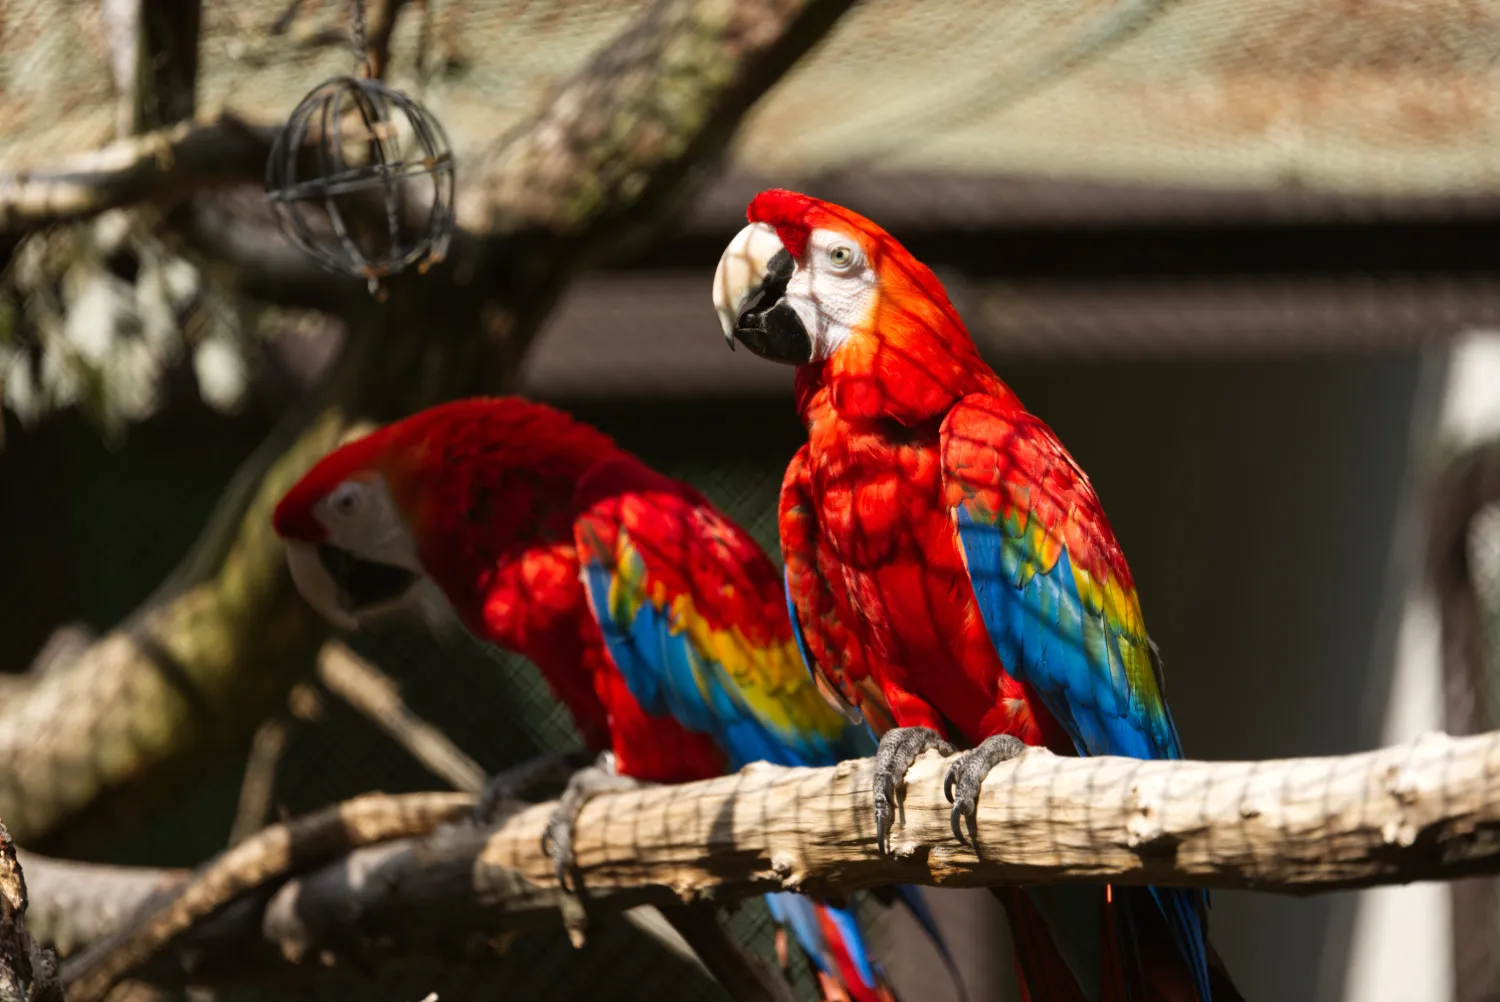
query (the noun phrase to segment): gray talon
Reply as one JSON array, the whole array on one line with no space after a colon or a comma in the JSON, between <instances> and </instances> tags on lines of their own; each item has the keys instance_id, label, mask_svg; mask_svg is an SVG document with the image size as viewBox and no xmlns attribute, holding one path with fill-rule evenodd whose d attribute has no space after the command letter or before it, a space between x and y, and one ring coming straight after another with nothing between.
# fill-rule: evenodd
<instances>
[{"instance_id":1,"label":"gray talon","mask_svg":"<svg viewBox=\"0 0 1500 1002\"><path fill-rule=\"evenodd\" d=\"M563 891L571 893L575 890L568 875L577 866L572 846L572 826L576 816L576 811L570 812L560 807L549 819L541 839L541 849L552 861L558 882Z\"/></svg>"},{"instance_id":2,"label":"gray talon","mask_svg":"<svg viewBox=\"0 0 1500 1002\"><path fill-rule=\"evenodd\" d=\"M635 789L645 784L616 773L613 753L607 751L600 754L594 765L579 770L573 774L544 830L541 842L543 852L552 859L563 896L561 908L569 934L575 945L582 945L586 917L577 896L582 886L576 879L576 860L573 847L573 829L579 814L587 802L597 794Z\"/></svg>"},{"instance_id":3,"label":"gray talon","mask_svg":"<svg viewBox=\"0 0 1500 1002\"><path fill-rule=\"evenodd\" d=\"M1026 750L1027 745L1010 734L996 734L986 739L974 748L963 753L951 764L945 776L943 789L946 798L954 805L950 816L951 826L955 839L962 844L970 844L978 854L977 827L977 801L984 780L995 766L1018 756ZM961 827L961 820L967 824L968 836L966 840Z\"/></svg>"},{"instance_id":4,"label":"gray talon","mask_svg":"<svg viewBox=\"0 0 1500 1002\"><path fill-rule=\"evenodd\" d=\"M480 827L492 827L508 814L516 801L521 801L533 788L546 783L567 779L571 772L587 764L589 760L576 751L567 753L546 753L503 770L489 779L481 792L473 812L473 822Z\"/></svg>"},{"instance_id":5,"label":"gray talon","mask_svg":"<svg viewBox=\"0 0 1500 1002\"><path fill-rule=\"evenodd\" d=\"M894 728L881 737L875 758L873 793L878 851L883 855L889 855L888 839L895 813L895 792L898 787L904 788L906 774L917 757L929 749L935 749L945 756L953 753L953 747L934 730L923 727Z\"/></svg>"}]
</instances>

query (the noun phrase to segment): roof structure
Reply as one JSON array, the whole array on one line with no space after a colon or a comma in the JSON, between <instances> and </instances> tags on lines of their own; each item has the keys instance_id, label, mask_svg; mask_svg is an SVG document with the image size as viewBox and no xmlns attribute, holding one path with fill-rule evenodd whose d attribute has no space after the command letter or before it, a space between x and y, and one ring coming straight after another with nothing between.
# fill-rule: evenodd
<instances>
[{"instance_id":1,"label":"roof structure","mask_svg":"<svg viewBox=\"0 0 1500 1002\"><path fill-rule=\"evenodd\" d=\"M755 191L772 184L802 188L875 217L941 273L981 342L1002 357L1406 350L1500 318L1500 0L874 0L859 5L748 116L723 177L695 205L676 236L628 267L586 279L568 295L530 361L528 388L537 393L591 396L697 388L785 392L783 374L716 345L705 279ZM405 9L393 40L391 82L422 98L444 122L463 169L639 10L640 0L431 0ZM114 134L110 0L0 0L0 171L99 146ZM277 121L316 83L353 68L344 0L246 0L205 5L198 110Z\"/></svg>"}]
</instances>

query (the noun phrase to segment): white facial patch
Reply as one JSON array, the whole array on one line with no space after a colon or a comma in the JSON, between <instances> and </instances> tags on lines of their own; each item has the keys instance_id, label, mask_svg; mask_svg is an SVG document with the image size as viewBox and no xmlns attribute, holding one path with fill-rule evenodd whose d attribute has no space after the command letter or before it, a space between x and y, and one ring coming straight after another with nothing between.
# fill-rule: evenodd
<instances>
[{"instance_id":1,"label":"white facial patch","mask_svg":"<svg viewBox=\"0 0 1500 1002\"><path fill-rule=\"evenodd\" d=\"M824 361L851 337L854 330L870 323L877 293L877 279L856 239L835 230L819 229L811 233L803 258L787 286L786 299L803 324L812 343L812 361Z\"/></svg>"},{"instance_id":2,"label":"white facial patch","mask_svg":"<svg viewBox=\"0 0 1500 1002\"><path fill-rule=\"evenodd\" d=\"M420 575L424 573L417 554L415 543L382 478L375 476L346 480L314 506L315 515L328 531L328 542L364 560L396 566Z\"/></svg>"}]
</instances>

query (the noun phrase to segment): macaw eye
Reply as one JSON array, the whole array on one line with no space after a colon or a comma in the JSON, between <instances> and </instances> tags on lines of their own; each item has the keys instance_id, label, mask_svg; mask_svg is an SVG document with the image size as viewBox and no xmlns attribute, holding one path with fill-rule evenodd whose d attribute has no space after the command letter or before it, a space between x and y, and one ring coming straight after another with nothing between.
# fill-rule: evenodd
<instances>
[{"instance_id":1,"label":"macaw eye","mask_svg":"<svg viewBox=\"0 0 1500 1002\"><path fill-rule=\"evenodd\" d=\"M346 483L341 485L330 494L329 499L330 508L339 516L346 517L353 515L358 509L363 493L362 485L354 483Z\"/></svg>"},{"instance_id":2,"label":"macaw eye","mask_svg":"<svg viewBox=\"0 0 1500 1002\"><path fill-rule=\"evenodd\" d=\"M856 262L856 252L851 246L839 244L830 248L828 252L828 260L836 269L843 270L850 268Z\"/></svg>"}]
</instances>

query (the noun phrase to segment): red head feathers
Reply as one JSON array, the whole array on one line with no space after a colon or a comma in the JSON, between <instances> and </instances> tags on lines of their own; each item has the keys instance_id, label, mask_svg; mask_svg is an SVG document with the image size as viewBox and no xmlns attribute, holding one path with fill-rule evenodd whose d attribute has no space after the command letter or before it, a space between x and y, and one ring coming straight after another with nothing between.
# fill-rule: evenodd
<instances>
[{"instance_id":1,"label":"red head feathers","mask_svg":"<svg viewBox=\"0 0 1500 1002\"><path fill-rule=\"evenodd\" d=\"M922 422L964 394L997 385L937 277L882 228L851 210L790 191L773 188L754 197L746 213L750 223L726 248L715 279L714 300L727 339L769 359L805 367L799 378L799 396L807 399L819 387L841 412L879 414L907 422Z\"/></svg>"},{"instance_id":2,"label":"red head feathers","mask_svg":"<svg viewBox=\"0 0 1500 1002\"><path fill-rule=\"evenodd\" d=\"M282 499L272 516L276 532L287 540L292 574L302 592L331 620L349 625L361 611L385 609L406 595L419 577L432 578L446 593L472 587L498 555L541 536L562 534L577 481L589 468L620 451L608 437L554 409L515 397L458 401L433 407L340 447L319 461Z\"/></svg>"}]
</instances>

